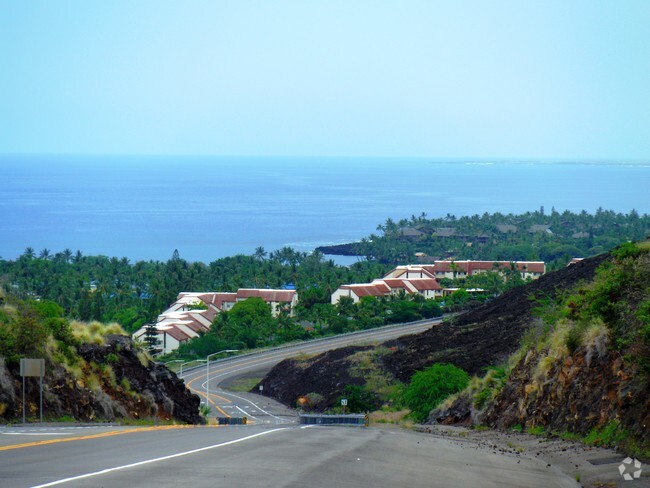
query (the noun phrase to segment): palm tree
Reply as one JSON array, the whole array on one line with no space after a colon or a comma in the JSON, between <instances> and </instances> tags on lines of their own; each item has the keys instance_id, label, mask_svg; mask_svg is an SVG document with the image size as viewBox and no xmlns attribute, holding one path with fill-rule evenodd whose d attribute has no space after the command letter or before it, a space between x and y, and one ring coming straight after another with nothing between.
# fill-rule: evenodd
<instances>
[{"instance_id":1,"label":"palm tree","mask_svg":"<svg viewBox=\"0 0 650 488\"><path fill-rule=\"evenodd\" d=\"M68 248L67 248L62 252L63 256L63 257L66 263L69 263L71 260L73 255L72 251Z\"/></svg>"},{"instance_id":2,"label":"palm tree","mask_svg":"<svg viewBox=\"0 0 650 488\"><path fill-rule=\"evenodd\" d=\"M45 248L43 248L40 253L39 256L41 259L49 260L51 257L51 253L49 249Z\"/></svg>"},{"instance_id":3,"label":"palm tree","mask_svg":"<svg viewBox=\"0 0 650 488\"><path fill-rule=\"evenodd\" d=\"M31 247L27 247L24 252L23 255L25 258L29 259L33 259L35 256L35 250Z\"/></svg>"},{"instance_id":4,"label":"palm tree","mask_svg":"<svg viewBox=\"0 0 650 488\"><path fill-rule=\"evenodd\" d=\"M260 246L255 249L254 257L259 261L263 261L267 255L267 253L262 246Z\"/></svg>"}]
</instances>

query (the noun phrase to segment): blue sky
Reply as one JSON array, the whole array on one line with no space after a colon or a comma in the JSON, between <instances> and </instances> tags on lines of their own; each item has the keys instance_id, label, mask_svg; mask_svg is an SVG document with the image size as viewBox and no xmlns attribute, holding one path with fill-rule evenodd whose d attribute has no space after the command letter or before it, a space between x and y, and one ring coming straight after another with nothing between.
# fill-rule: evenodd
<instances>
[{"instance_id":1,"label":"blue sky","mask_svg":"<svg viewBox=\"0 0 650 488\"><path fill-rule=\"evenodd\" d=\"M650 158L650 1L431 1L181 1L60 1L0 0L0 153L146 153L167 154L587 158Z\"/></svg>"}]
</instances>

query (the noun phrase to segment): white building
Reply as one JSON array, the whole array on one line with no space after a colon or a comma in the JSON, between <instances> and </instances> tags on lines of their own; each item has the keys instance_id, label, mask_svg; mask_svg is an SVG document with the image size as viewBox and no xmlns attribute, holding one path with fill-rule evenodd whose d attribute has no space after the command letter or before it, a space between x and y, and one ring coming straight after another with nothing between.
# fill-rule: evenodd
<instances>
[{"instance_id":1,"label":"white building","mask_svg":"<svg viewBox=\"0 0 650 488\"><path fill-rule=\"evenodd\" d=\"M239 289L236 293L216 292L181 292L174 303L157 317L156 325L159 347L164 355L165 354L177 349L180 344L209 331L211 325L218 313L230 310L237 303L253 297L261 298L270 305L272 314L276 317L285 306L291 316L298 301L298 296L295 290L249 289ZM133 334L133 338L142 340L147 332L144 326Z\"/></svg>"}]
</instances>

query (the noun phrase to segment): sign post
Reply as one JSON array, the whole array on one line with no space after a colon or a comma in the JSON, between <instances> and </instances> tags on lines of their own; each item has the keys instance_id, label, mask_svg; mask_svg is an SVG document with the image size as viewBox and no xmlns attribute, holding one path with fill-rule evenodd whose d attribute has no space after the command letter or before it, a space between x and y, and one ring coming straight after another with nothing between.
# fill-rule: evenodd
<instances>
[{"instance_id":1,"label":"sign post","mask_svg":"<svg viewBox=\"0 0 650 488\"><path fill-rule=\"evenodd\" d=\"M40 422L43 423L43 378L45 371L45 363L44 359L35 359L21 358L20 363L20 373L22 377L23 385L23 403L22 407L23 423L26 423L25 391L26 390L25 381L25 377L39 377L40 381Z\"/></svg>"}]
</instances>

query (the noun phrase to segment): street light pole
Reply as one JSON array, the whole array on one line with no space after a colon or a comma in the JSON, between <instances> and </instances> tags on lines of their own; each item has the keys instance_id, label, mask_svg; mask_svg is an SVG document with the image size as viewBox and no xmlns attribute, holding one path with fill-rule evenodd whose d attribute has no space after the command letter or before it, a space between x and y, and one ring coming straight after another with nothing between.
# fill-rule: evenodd
<instances>
[{"instance_id":1,"label":"street light pole","mask_svg":"<svg viewBox=\"0 0 650 488\"><path fill-rule=\"evenodd\" d=\"M210 407L209 406L210 401L209 396L209 392L210 370L210 358L223 353L238 352L238 350L230 349L225 350L219 351L208 355L206 359L207 363L206 364L206 406Z\"/></svg>"},{"instance_id":2,"label":"street light pole","mask_svg":"<svg viewBox=\"0 0 650 488\"><path fill-rule=\"evenodd\" d=\"M203 359L196 359L194 360L183 362L180 366L179 378L182 378L183 374L183 366L188 364L200 362L204 362L207 360Z\"/></svg>"}]
</instances>

